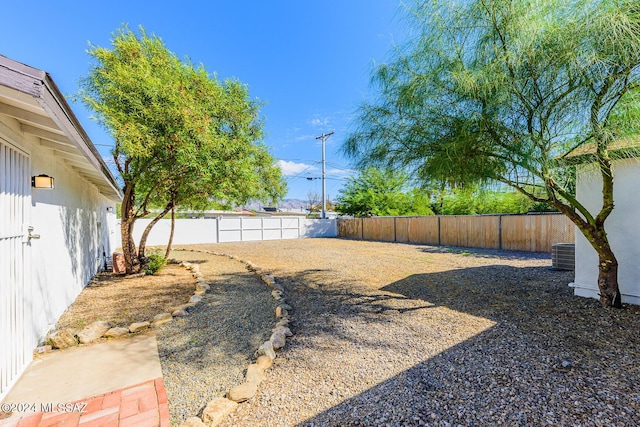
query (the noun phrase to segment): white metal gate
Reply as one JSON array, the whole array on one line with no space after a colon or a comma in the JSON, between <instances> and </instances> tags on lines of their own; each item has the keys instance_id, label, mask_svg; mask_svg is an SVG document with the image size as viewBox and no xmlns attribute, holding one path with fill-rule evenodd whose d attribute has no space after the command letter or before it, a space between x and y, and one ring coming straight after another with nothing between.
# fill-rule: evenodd
<instances>
[{"instance_id":1,"label":"white metal gate","mask_svg":"<svg viewBox=\"0 0 640 427\"><path fill-rule=\"evenodd\" d=\"M31 343L24 339L30 316L28 312L28 293L26 289L28 282L25 277L26 241L26 223L28 216L30 193L30 161L28 155L8 143L0 135L0 399L32 359Z\"/></svg>"}]
</instances>

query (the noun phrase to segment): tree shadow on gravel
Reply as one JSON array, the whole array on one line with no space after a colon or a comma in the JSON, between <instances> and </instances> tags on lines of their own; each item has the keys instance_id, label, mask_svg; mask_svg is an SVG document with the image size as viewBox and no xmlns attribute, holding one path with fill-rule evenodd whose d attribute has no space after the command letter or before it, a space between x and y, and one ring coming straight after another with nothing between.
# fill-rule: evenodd
<instances>
[{"instance_id":1,"label":"tree shadow on gravel","mask_svg":"<svg viewBox=\"0 0 640 427\"><path fill-rule=\"evenodd\" d=\"M504 265L494 265L412 275L371 292L358 292L358 284L345 281L338 285L323 285L322 276L336 272L313 270L282 278L298 313L293 326L300 330L292 345L309 345L304 338L316 334L329 334L337 340L352 339L347 333L333 326L338 322L355 318L381 323L393 321L393 316L440 307L493 321L494 326L431 357L395 376L303 422L297 426L446 425L636 425L640 415L640 336L640 309L606 310L595 300L574 297L568 285L573 273L552 271L544 267L516 267Z\"/></svg>"},{"instance_id":2,"label":"tree shadow on gravel","mask_svg":"<svg viewBox=\"0 0 640 427\"><path fill-rule=\"evenodd\" d=\"M450 253L479 258L493 258L507 260L519 260L542 259L551 259L550 253L544 252L535 252L509 251L493 249L479 248L474 248L450 246L427 246L420 246L421 252L433 254L444 253Z\"/></svg>"},{"instance_id":3,"label":"tree shadow on gravel","mask_svg":"<svg viewBox=\"0 0 640 427\"><path fill-rule=\"evenodd\" d=\"M179 424L187 418L200 414L208 402L215 397L222 397L231 387L244 382L244 370L253 359L254 352L270 336L274 321L275 303L267 286L252 272L238 274L224 274L210 284L211 288L197 305L188 309L189 315L175 320L158 328L157 334L159 354L170 405L172 423Z\"/></svg>"}]
</instances>

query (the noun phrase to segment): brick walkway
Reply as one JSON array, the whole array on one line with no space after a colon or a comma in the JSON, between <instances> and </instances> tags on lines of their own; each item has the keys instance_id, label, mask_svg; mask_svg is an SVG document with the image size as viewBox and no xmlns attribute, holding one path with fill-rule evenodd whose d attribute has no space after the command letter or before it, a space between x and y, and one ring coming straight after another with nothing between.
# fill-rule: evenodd
<instances>
[{"instance_id":1,"label":"brick walkway","mask_svg":"<svg viewBox=\"0 0 640 427\"><path fill-rule=\"evenodd\" d=\"M27 413L20 415L16 414L12 417L0 421L0 427L135 427L170 427L169 412L166 393L162 377L101 395L66 404L58 411Z\"/></svg>"}]
</instances>

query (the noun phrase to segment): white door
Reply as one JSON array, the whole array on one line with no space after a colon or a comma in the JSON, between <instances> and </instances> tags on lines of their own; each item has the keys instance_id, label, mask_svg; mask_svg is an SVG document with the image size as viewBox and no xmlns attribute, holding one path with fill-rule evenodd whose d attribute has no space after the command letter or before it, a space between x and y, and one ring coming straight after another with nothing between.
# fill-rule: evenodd
<instances>
[{"instance_id":1,"label":"white door","mask_svg":"<svg viewBox=\"0 0 640 427\"><path fill-rule=\"evenodd\" d=\"M26 289L29 281L25 279L27 252L28 248L27 243L26 229L30 199L30 160L28 155L12 145L0 135L0 400L32 359L32 348L25 338L25 332L31 319L28 302L29 294Z\"/></svg>"}]
</instances>

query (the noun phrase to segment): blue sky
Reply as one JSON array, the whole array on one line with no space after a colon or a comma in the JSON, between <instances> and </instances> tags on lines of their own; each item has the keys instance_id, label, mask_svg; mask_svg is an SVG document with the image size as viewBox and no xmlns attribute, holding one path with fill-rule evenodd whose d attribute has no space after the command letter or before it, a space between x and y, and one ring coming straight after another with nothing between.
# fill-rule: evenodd
<instances>
[{"instance_id":1,"label":"blue sky","mask_svg":"<svg viewBox=\"0 0 640 427\"><path fill-rule=\"evenodd\" d=\"M141 1L76 2L34 0L27 7L16 0L2 5L3 24L0 28L0 54L49 72L64 94L70 95L77 91L79 79L88 73L90 58L86 53L88 43L109 47L112 34L125 23L135 30L140 24L149 32L160 36L168 48L182 58L187 57L221 78L234 77L249 85L251 96L265 102L262 112L265 119L266 143L280 163L289 185L288 198L306 199L309 191L321 193L321 180L308 178L320 178L321 146L315 137L331 131L336 133L327 140L327 192L332 199L336 196L349 169L348 159L342 158L338 151L347 134L356 107L369 94L369 77L374 63L384 61L402 34L402 25L398 15L399 0L279 0ZM75 113L104 157L108 158L112 139L90 117L91 113L80 104L72 104Z\"/></svg>"}]
</instances>

